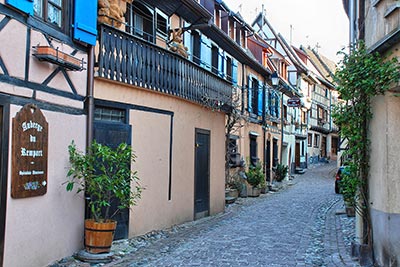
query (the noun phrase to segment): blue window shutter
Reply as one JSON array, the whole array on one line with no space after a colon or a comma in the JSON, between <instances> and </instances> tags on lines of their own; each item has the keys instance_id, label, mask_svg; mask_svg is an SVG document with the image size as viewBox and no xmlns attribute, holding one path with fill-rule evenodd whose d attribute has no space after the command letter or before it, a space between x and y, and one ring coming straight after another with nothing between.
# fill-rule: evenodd
<instances>
[{"instance_id":1,"label":"blue window shutter","mask_svg":"<svg viewBox=\"0 0 400 267\"><path fill-rule=\"evenodd\" d=\"M237 61L233 59L232 60L232 81L234 85L237 85L238 83L238 72Z\"/></svg>"},{"instance_id":2,"label":"blue window shutter","mask_svg":"<svg viewBox=\"0 0 400 267\"><path fill-rule=\"evenodd\" d=\"M277 117L280 118L281 111L281 107L280 104L281 100L279 96L277 95L276 107L277 111Z\"/></svg>"},{"instance_id":3,"label":"blue window shutter","mask_svg":"<svg viewBox=\"0 0 400 267\"><path fill-rule=\"evenodd\" d=\"M211 42L208 38L203 35L202 34L201 39L200 56L201 62L201 66L209 70L211 70L211 61L212 57L211 48Z\"/></svg>"},{"instance_id":4,"label":"blue window shutter","mask_svg":"<svg viewBox=\"0 0 400 267\"><path fill-rule=\"evenodd\" d=\"M6 0L5 3L14 7L28 14L32 15L34 14L33 9L33 0Z\"/></svg>"},{"instance_id":5,"label":"blue window shutter","mask_svg":"<svg viewBox=\"0 0 400 267\"><path fill-rule=\"evenodd\" d=\"M252 85L252 81L250 76L248 76L248 102L247 100L248 108L248 112L251 113L253 112L252 107L252 89L253 91Z\"/></svg>"},{"instance_id":6,"label":"blue window shutter","mask_svg":"<svg viewBox=\"0 0 400 267\"><path fill-rule=\"evenodd\" d=\"M263 94L264 96L263 92L263 88L262 83L259 82L258 91L258 106L257 104L258 108L258 116L262 116L263 114L263 107L264 103L263 98L264 100Z\"/></svg>"},{"instance_id":7,"label":"blue window shutter","mask_svg":"<svg viewBox=\"0 0 400 267\"><path fill-rule=\"evenodd\" d=\"M97 29L97 0L75 0L74 28L74 39L91 45L96 45Z\"/></svg>"}]
</instances>

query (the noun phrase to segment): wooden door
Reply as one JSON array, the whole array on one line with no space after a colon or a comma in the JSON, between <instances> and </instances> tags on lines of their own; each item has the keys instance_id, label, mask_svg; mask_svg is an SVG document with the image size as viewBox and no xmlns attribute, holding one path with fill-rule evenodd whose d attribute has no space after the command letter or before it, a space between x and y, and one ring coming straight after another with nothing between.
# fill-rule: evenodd
<instances>
[{"instance_id":1,"label":"wooden door","mask_svg":"<svg viewBox=\"0 0 400 267\"><path fill-rule=\"evenodd\" d=\"M326 136L322 136L321 152L321 157L326 158L326 148L327 148L326 146L327 140Z\"/></svg>"},{"instance_id":2,"label":"wooden door","mask_svg":"<svg viewBox=\"0 0 400 267\"><path fill-rule=\"evenodd\" d=\"M295 153L295 167L300 167L300 157L301 153L300 148L301 146L299 142L296 142Z\"/></svg>"},{"instance_id":3,"label":"wooden door","mask_svg":"<svg viewBox=\"0 0 400 267\"><path fill-rule=\"evenodd\" d=\"M195 139L195 193L194 197L195 201L194 205L195 219L198 219L209 215L209 191L210 157L210 132L205 130L197 129L196 128Z\"/></svg>"}]
</instances>

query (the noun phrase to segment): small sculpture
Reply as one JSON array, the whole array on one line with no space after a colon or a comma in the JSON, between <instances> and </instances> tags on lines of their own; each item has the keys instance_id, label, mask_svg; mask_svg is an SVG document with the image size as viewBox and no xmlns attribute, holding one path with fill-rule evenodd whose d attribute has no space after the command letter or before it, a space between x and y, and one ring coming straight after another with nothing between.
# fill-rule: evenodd
<instances>
[{"instance_id":1,"label":"small sculpture","mask_svg":"<svg viewBox=\"0 0 400 267\"><path fill-rule=\"evenodd\" d=\"M124 18L124 14L119 4L119 0L98 0L98 22L101 23L105 23L113 26L119 28L122 24L122 22Z\"/></svg>"},{"instance_id":2,"label":"small sculpture","mask_svg":"<svg viewBox=\"0 0 400 267\"><path fill-rule=\"evenodd\" d=\"M183 32L182 28L176 28L178 29L173 29L170 31L172 35L172 39L170 45L170 51L177 53L186 58L188 57L188 53L187 52L188 48L183 45L182 41L182 37L181 37Z\"/></svg>"}]
</instances>

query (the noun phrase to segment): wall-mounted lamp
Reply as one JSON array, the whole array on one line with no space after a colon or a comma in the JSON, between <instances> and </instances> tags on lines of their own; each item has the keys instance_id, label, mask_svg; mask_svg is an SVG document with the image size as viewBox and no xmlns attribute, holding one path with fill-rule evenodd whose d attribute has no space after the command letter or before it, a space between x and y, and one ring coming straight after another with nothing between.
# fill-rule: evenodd
<instances>
[{"instance_id":1,"label":"wall-mounted lamp","mask_svg":"<svg viewBox=\"0 0 400 267\"><path fill-rule=\"evenodd\" d=\"M272 73L271 78L272 84L273 86L277 86L279 83L279 78L277 73L276 71Z\"/></svg>"},{"instance_id":2,"label":"wall-mounted lamp","mask_svg":"<svg viewBox=\"0 0 400 267\"><path fill-rule=\"evenodd\" d=\"M212 20L210 20L206 23L192 24L186 27L183 27L182 30L183 32L188 30L205 29L211 26L212 22Z\"/></svg>"}]
</instances>

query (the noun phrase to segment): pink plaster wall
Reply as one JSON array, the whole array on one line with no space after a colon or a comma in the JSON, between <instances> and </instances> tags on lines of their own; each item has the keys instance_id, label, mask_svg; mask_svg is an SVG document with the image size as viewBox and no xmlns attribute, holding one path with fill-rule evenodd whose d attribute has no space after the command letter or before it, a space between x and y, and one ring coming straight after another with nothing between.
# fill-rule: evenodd
<instances>
[{"instance_id":1,"label":"pink plaster wall","mask_svg":"<svg viewBox=\"0 0 400 267\"><path fill-rule=\"evenodd\" d=\"M141 184L146 187L138 206L134 207L130 219L130 236L146 233L151 230L164 228L194 219L194 150L195 128L210 130L210 213L215 214L224 210L225 202L224 190L225 186L224 169L224 124L225 118L223 114L180 99L149 91L96 79L95 84L95 97L119 102L135 104L166 110L174 112L173 138L172 175L172 198L168 201L169 157L170 123L170 116L166 115L133 110L130 113L130 122L132 126L132 145L138 156L135 166L141 179Z\"/></svg>"},{"instance_id":2,"label":"pink plaster wall","mask_svg":"<svg viewBox=\"0 0 400 267\"><path fill-rule=\"evenodd\" d=\"M11 181L11 156L9 156L7 198L6 228L4 258L4 267L27 266L44 266L53 261L71 254L81 248L83 241L84 201L82 197L66 191L63 183L66 179L66 169L68 165L68 158L67 147L71 140L75 140L79 147L85 147L85 127L86 120L85 116L75 116L42 110L49 126L48 149L48 186L46 195L22 199L14 199L10 197ZM20 110L21 106L11 106L10 129L12 125L11 119ZM10 130L9 154L12 155L12 134Z\"/></svg>"}]
</instances>

